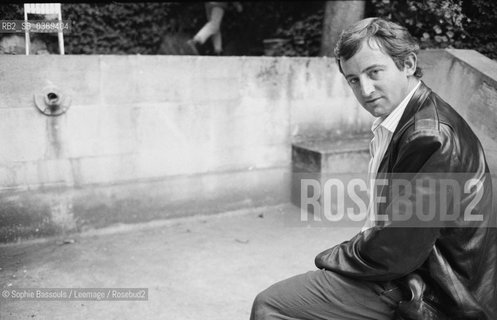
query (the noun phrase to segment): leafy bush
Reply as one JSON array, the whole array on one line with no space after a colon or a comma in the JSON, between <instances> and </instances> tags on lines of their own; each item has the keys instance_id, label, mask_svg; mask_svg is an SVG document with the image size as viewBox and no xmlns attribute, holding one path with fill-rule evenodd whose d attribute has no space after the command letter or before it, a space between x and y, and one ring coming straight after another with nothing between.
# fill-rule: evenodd
<instances>
[{"instance_id":1,"label":"leafy bush","mask_svg":"<svg viewBox=\"0 0 497 320\"><path fill-rule=\"evenodd\" d=\"M283 45L282 52L283 55L292 56L315 56L319 55L321 44L324 10L322 8L316 12L311 14L302 20L297 21L293 23L287 28L279 28L276 33L276 37L280 37L290 40L285 44Z\"/></svg>"},{"instance_id":2,"label":"leafy bush","mask_svg":"<svg viewBox=\"0 0 497 320\"><path fill-rule=\"evenodd\" d=\"M497 59L497 13L497 1L479 0L426 0L422 1L408 0L372 0L373 9L371 14L393 20L405 26L420 42L421 48L464 48L476 50L493 59Z\"/></svg>"},{"instance_id":3,"label":"leafy bush","mask_svg":"<svg viewBox=\"0 0 497 320\"><path fill-rule=\"evenodd\" d=\"M294 1L290 2L278 1L269 1L267 2L242 2L244 8L242 13L236 14L228 12L226 21L223 21L223 31L227 38L227 42L235 40L242 46L241 51L250 54L264 54L262 46L264 39L275 38L284 38L290 41L282 49L280 54L289 55L311 55L312 49L307 49L306 46L310 42L319 49L321 29L312 27L310 22L317 9L323 6L323 1ZM321 23L322 13L321 17L317 19L317 23ZM310 39L318 39L317 42Z\"/></svg>"},{"instance_id":4,"label":"leafy bush","mask_svg":"<svg viewBox=\"0 0 497 320\"><path fill-rule=\"evenodd\" d=\"M165 20L174 4L168 3L112 3L108 4L98 3L90 4L81 3L77 4L63 4L63 19L71 21L72 31L65 36L66 52L73 54L147 54L155 53L161 44L161 35L167 31Z\"/></svg>"},{"instance_id":5,"label":"leafy bush","mask_svg":"<svg viewBox=\"0 0 497 320\"><path fill-rule=\"evenodd\" d=\"M399 1L381 0L372 0L375 10L376 15L399 23L407 28L413 36L419 39L422 48L437 48L460 47L467 35L464 25L470 21L462 11L462 0L426 0L422 1L410 0Z\"/></svg>"},{"instance_id":6,"label":"leafy bush","mask_svg":"<svg viewBox=\"0 0 497 320\"><path fill-rule=\"evenodd\" d=\"M0 7L0 19L5 20L23 20L23 5L21 4L2 4Z\"/></svg>"},{"instance_id":7,"label":"leafy bush","mask_svg":"<svg viewBox=\"0 0 497 320\"><path fill-rule=\"evenodd\" d=\"M463 4L463 9L466 14L471 20L466 29L468 33L468 36L462 47L467 48L474 49L488 56L493 59L497 59L497 1L479 0L466 0Z\"/></svg>"}]
</instances>

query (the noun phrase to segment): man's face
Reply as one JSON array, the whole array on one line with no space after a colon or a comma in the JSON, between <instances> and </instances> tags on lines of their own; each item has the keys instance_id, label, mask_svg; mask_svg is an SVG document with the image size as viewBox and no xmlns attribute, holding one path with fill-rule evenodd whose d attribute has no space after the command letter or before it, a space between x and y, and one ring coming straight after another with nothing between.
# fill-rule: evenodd
<instances>
[{"instance_id":1,"label":"man's face","mask_svg":"<svg viewBox=\"0 0 497 320\"><path fill-rule=\"evenodd\" d=\"M361 47L356 54L349 59L340 62L343 73L346 78L356 97L362 106L375 117L386 117L396 108L409 92L409 75L413 74L412 69L404 67L402 71L396 66L392 58L381 51L376 42L372 41L370 44L363 42Z\"/></svg>"}]
</instances>

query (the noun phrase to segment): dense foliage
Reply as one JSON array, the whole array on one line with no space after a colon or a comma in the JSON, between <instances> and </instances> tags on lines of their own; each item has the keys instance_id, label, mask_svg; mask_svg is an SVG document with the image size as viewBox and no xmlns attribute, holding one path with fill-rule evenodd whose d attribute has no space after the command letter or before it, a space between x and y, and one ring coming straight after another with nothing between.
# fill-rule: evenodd
<instances>
[{"instance_id":1,"label":"dense foliage","mask_svg":"<svg viewBox=\"0 0 497 320\"><path fill-rule=\"evenodd\" d=\"M471 21L466 28L468 35L467 39L463 44L464 48L474 49L488 56L493 59L497 60L497 1L487 0L468 0L463 2L463 11Z\"/></svg>"},{"instance_id":2,"label":"dense foliage","mask_svg":"<svg viewBox=\"0 0 497 320\"><path fill-rule=\"evenodd\" d=\"M371 0L374 6L372 11L375 15L387 18L406 26L413 35L419 39L422 48L472 48L497 60L497 32L497 2L486 0L425 0L421 1L413 0Z\"/></svg>"},{"instance_id":3,"label":"dense foliage","mask_svg":"<svg viewBox=\"0 0 497 320\"><path fill-rule=\"evenodd\" d=\"M151 54L156 53L161 41L161 35L172 27L167 18L175 5L171 3L116 3L104 4L100 3L82 4L63 4L63 18L71 21L72 30L66 37L66 48L67 52L75 54Z\"/></svg>"},{"instance_id":4,"label":"dense foliage","mask_svg":"<svg viewBox=\"0 0 497 320\"><path fill-rule=\"evenodd\" d=\"M163 3L151 2L67 3L62 6L63 18L72 22L72 31L65 35L66 52L70 54L180 54L184 53L185 42L197 32L206 21L204 6L204 2L169 2ZM418 38L423 48L471 48L497 59L497 1L481 0L367 0L366 16L382 16L395 21L407 27L413 35ZM319 54L322 32L324 1L273 1L269 2L243 2L243 12L228 11L223 22L223 37L226 54L260 55L264 53L263 40L270 38L282 38L286 40L279 50L279 54L293 56L315 56ZM0 7L0 18L4 20L13 19L23 19L22 4L5 4ZM210 45L206 44L204 53L210 53Z\"/></svg>"},{"instance_id":5,"label":"dense foliage","mask_svg":"<svg viewBox=\"0 0 497 320\"><path fill-rule=\"evenodd\" d=\"M277 29L276 36L290 40L283 46L284 54L290 56L314 56L318 55L320 51L323 25L323 20L324 10L322 5L317 11L310 14L301 20L295 21L290 20L287 27L284 26Z\"/></svg>"},{"instance_id":6,"label":"dense foliage","mask_svg":"<svg viewBox=\"0 0 497 320\"><path fill-rule=\"evenodd\" d=\"M3 20L19 20L23 19L23 9L22 5L18 4L3 4L1 5L0 6L0 19Z\"/></svg>"},{"instance_id":7,"label":"dense foliage","mask_svg":"<svg viewBox=\"0 0 497 320\"><path fill-rule=\"evenodd\" d=\"M366 11L367 16L377 16L386 18L405 26L419 41L422 48L465 48L474 49L493 59L497 59L497 1L485 0L372 0L367 2ZM290 40L284 47L286 55L306 55L311 56L318 55L322 31L323 12L322 8L313 12L302 20L294 23L286 28L280 28L277 33Z\"/></svg>"},{"instance_id":8,"label":"dense foliage","mask_svg":"<svg viewBox=\"0 0 497 320\"><path fill-rule=\"evenodd\" d=\"M63 18L72 21L72 29L71 34L67 36L67 51L74 54L96 53L101 54L111 53L116 54L179 54L184 53L185 42L197 32L206 21L204 2L182 2L151 3L142 3L64 4L63 9ZM288 19L298 19L306 14L309 2L293 2L289 5L284 2L243 2L243 13L238 13L233 10L228 10L223 21L223 38L227 54L263 54L262 40L273 35L276 29ZM205 53L210 53L210 44L205 44Z\"/></svg>"},{"instance_id":9,"label":"dense foliage","mask_svg":"<svg viewBox=\"0 0 497 320\"><path fill-rule=\"evenodd\" d=\"M422 48L443 48L451 46L460 46L462 41L466 38L466 33L463 25L469 21L462 12L462 0L442 0L438 1L434 0L420 1L411 0L401 1L379 0L372 0L377 15L401 23L409 29L412 35L419 39Z\"/></svg>"}]
</instances>

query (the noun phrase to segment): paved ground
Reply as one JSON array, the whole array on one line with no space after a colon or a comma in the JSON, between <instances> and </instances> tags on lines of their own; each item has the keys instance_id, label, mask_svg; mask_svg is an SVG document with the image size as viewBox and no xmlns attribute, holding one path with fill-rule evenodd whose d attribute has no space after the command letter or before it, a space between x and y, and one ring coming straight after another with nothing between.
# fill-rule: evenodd
<instances>
[{"instance_id":1,"label":"paved ground","mask_svg":"<svg viewBox=\"0 0 497 320\"><path fill-rule=\"evenodd\" d=\"M290 225L287 220L300 214L294 206L289 204L275 207L253 209L207 216L155 222L130 226L119 226L41 242L0 246L0 286L2 290L18 288L82 288L137 287L149 289L148 301L25 301L0 299L0 319L117 319L226 320L247 319L254 296L260 291L276 281L310 270L315 269L313 261L316 253L353 236L358 228L308 227Z\"/></svg>"}]
</instances>

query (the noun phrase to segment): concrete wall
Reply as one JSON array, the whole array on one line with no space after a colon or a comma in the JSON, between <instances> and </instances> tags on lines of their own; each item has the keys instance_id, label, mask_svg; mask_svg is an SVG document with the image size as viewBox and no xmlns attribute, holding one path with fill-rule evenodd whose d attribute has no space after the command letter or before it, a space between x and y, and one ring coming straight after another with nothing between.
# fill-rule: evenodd
<instances>
[{"instance_id":1,"label":"concrete wall","mask_svg":"<svg viewBox=\"0 0 497 320\"><path fill-rule=\"evenodd\" d=\"M291 141L361 131L370 120L357 103L339 74L333 59L281 58L138 56L3 56L0 60L0 190L0 240L7 241L39 235L48 235L68 230L105 225L116 222L134 222L179 215L200 213L288 201L289 188L287 173L290 163ZM55 85L73 100L68 112L58 117L46 117L34 107L33 96L49 85Z\"/></svg>"},{"instance_id":2,"label":"concrete wall","mask_svg":"<svg viewBox=\"0 0 497 320\"><path fill-rule=\"evenodd\" d=\"M0 62L3 97L0 102L0 146L0 189L35 189L41 186L74 186L218 171L273 167L288 164L288 146L293 135L296 139L323 134L324 130L339 132L357 130L368 120L345 87L334 63L328 59L277 59L186 57L160 56L46 56L20 57L4 56ZM50 83L58 86L72 96L72 105L67 113L59 117L48 117L36 111L32 95Z\"/></svg>"},{"instance_id":3,"label":"concrete wall","mask_svg":"<svg viewBox=\"0 0 497 320\"><path fill-rule=\"evenodd\" d=\"M331 58L208 57L142 56L2 56L0 62L0 241L10 241L120 223L143 221L168 217L236 209L249 206L266 205L289 201L290 187L291 143L359 133L370 130L371 117L359 106ZM424 81L455 107L472 125L482 141L493 172L497 172L497 105L496 64L474 51L422 51L419 61L425 70ZM32 96L48 85L56 85L73 99L69 111L58 117L46 117L35 108Z\"/></svg>"}]
</instances>

